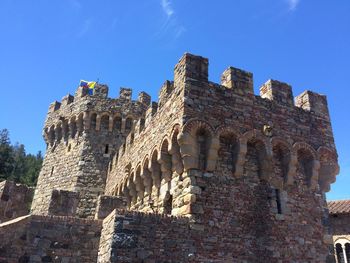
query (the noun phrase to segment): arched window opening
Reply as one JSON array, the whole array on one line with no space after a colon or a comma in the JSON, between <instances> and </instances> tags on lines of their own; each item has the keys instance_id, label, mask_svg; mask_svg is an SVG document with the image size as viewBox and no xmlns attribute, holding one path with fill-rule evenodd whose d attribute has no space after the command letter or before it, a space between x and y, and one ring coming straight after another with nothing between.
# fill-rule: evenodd
<instances>
[{"instance_id":1,"label":"arched window opening","mask_svg":"<svg viewBox=\"0 0 350 263\"><path fill-rule=\"evenodd\" d=\"M226 170L233 173L235 172L235 165L237 160L238 152L238 145L236 137L232 134L226 134L220 136L220 147L218 157L218 166L224 171Z\"/></svg>"},{"instance_id":2,"label":"arched window opening","mask_svg":"<svg viewBox=\"0 0 350 263\"><path fill-rule=\"evenodd\" d=\"M276 176L276 178L280 178L284 180L284 181L287 179L289 162L290 162L290 153L289 149L285 146L281 144L279 144L274 147L273 148L273 159L274 169L274 173Z\"/></svg>"},{"instance_id":3,"label":"arched window opening","mask_svg":"<svg viewBox=\"0 0 350 263\"><path fill-rule=\"evenodd\" d=\"M90 127L92 130L96 130L96 124L97 114L95 113L94 112L91 116L90 123Z\"/></svg>"},{"instance_id":4,"label":"arched window opening","mask_svg":"<svg viewBox=\"0 0 350 263\"><path fill-rule=\"evenodd\" d=\"M345 263L344 255L342 247L342 245L338 243L336 245L336 255L338 263Z\"/></svg>"},{"instance_id":5,"label":"arched window opening","mask_svg":"<svg viewBox=\"0 0 350 263\"><path fill-rule=\"evenodd\" d=\"M310 185L312 177L313 167L313 157L311 153L307 150L303 149L300 149L298 152L298 169L300 174L302 174L303 178L307 185Z\"/></svg>"},{"instance_id":6,"label":"arched window opening","mask_svg":"<svg viewBox=\"0 0 350 263\"><path fill-rule=\"evenodd\" d=\"M346 257L349 262L350 258L350 243L346 243L345 246L345 251Z\"/></svg>"},{"instance_id":7,"label":"arched window opening","mask_svg":"<svg viewBox=\"0 0 350 263\"><path fill-rule=\"evenodd\" d=\"M197 138L198 156L198 165L199 169L203 171L206 169L207 164L207 160L209 141L209 137L208 132L204 129L200 129L197 133Z\"/></svg>"},{"instance_id":8,"label":"arched window opening","mask_svg":"<svg viewBox=\"0 0 350 263\"><path fill-rule=\"evenodd\" d=\"M114 118L113 123L114 129L118 131L121 131L122 121L121 117L118 116Z\"/></svg>"},{"instance_id":9,"label":"arched window opening","mask_svg":"<svg viewBox=\"0 0 350 263\"><path fill-rule=\"evenodd\" d=\"M101 118L101 129L99 130L104 131L108 131L109 127L109 116L107 115L103 115Z\"/></svg>"},{"instance_id":10,"label":"arched window opening","mask_svg":"<svg viewBox=\"0 0 350 263\"><path fill-rule=\"evenodd\" d=\"M125 125L125 129L126 131L130 131L132 128L132 121L133 123L132 117L131 119L130 117L126 119Z\"/></svg>"}]
</instances>

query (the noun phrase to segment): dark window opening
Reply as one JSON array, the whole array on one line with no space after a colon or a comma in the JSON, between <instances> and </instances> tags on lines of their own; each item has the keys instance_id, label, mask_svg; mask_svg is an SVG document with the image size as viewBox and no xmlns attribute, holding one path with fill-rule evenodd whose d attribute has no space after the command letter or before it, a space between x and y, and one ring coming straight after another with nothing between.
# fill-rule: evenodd
<instances>
[{"instance_id":1,"label":"dark window opening","mask_svg":"<svg viewBox=\"0 0 350 263\"><path fill-rule=\"evenodd\" d=\"M172 210L172 206L173 196L169 194L167 194L168 196L167 200L165 201L164 208L164 212L165 214L169 214L170 215Z\"/></svg>"},{"instance_id":2,"label":"dark window opening","mask_svg":"<svg viewBox=\"0 0 350 263\"><path fill-rule=\"evenodd\" d=\"M275 189L275 193L277 208L277 212L278 214L282 214L282 207L281 202L280 191L279 189Z\"/></svg>"},{"instance_id":3,"label":"dark window opening","mask_svg":"<svg viewBox=\"0 0 350 263\"><path fill-rule=\"evenodd\" d=\"M140 121L140 132L144 129L145 125L145 119L142 118Z\"/></svg>"},{"instance_id":4,"label":"dark window opening","mask_svg":"<svg viewBox=\"0 0 350 263\"><path fill-rule=\"evenodd\" d=\"M68 147L68 152L72 151L71 150L71 144L69 144Z\"/></svg>"},{"instance_id":5,"label":"dark window opening","mask_svg":"<svg viewBox=\"0 0 350 263\"><path fill-rule=\"evenodd\" d=\"M133 144L134 140L134 134L132 132L130 139L130 144Z\"/></svg>"},{"instance_id":6,"label":"dark window opening","mask_svg":"<svg viewBox=\"0 0 350 263\"><path fill-rule=\"evenodd\" d=\"M105 149L104 153L107 154L109 153L109 146L107 143L105 146Z\"/></svg>"},{"instance_id":7,"label":"dark window opening","mask_svg":"<svg viewBox=\"0 0 350 263\"><path fill-rule=\"evenodd\" d=\"M54 172L54 165L51 170L50 176L51 175L52 176Z\"/></svg>"}]
</instances>

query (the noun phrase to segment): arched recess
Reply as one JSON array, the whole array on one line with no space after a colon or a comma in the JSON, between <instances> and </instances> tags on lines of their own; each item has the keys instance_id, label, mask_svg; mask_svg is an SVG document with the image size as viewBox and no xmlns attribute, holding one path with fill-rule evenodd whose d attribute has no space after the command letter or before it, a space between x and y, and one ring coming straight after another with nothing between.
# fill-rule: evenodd
<instances>
[{"instance_id":1,"label":"arched recess","mask_svg":"<svg viewBox=\"0 0 350 263\"><path fill-rule=\"evenodd\" d=\"M225 173L231 174L235 174L237 162L239 154L239 132L231 127L221 127L217 129L216 133L219 137L220 147L218 152L218 156L217 167Z\"/></svg>"},{"instance_id":2,"label":"arched recess","mask_svg":"<svg viewBox=\"0 0 350 263\"><path fill-rule=\"evenodd\" d=\"M78 115L77 122L77 129L78 135L79 137L82 133L84 129L84 115L85 114L81 113Z\"/></svg>"},{"instance_id":3,"label":"arched recess","mask_svg":"<svg viewBox=\"0 0 350 263\"><path fill-rule=\"evenodd\" d=\"M303 179L307 186L313 189L317 188L318 182L318 176L320 165L320 164L316 157L317 157L315 150L309 145L306 143L302 142L298 142L293 145L293 150L297 157L297 172L302 175Z\"/></svg>"},{"instance_id":4,"label":"arched recess","mask_svg":"<svg viewBox=\"0 0 350 263\"><path fill-rule=\"evenodd\" d=\"M330 184L334 182L335 182L336 176L339 172L338 157L336 151L326 147L320 147L317 151L318 160L320 161L319 179L319 183L321 191L326 192L330 191Z\"/></svg>"},{"instance_id":5,"label":"arched recess","mask_svg":"<svg viewBox=\"0 0 350 263\"><path fill-rule=\"evenodd\" d=\"M135 185L137 194L137 202L143 203L144 191L145 191L144 184L144 183L141 177L141 164L137 164L136 173L135 171L133 181Z\"/></svg>"},{"instance_id":6,"label":"arched recess","mask_svg":"<svg viewBox=\"0 0 350 263\"><path fill-rule=\"evenodd\" d=\"M69 126L69 124L67 120L65 119L63 120L62 121L62 133L64 141L68 141L70 133Z\"/></svg>"},{"instance_id":7,"label":"arched recess","mask_svg":"<svg viewBox=\"0 0 350 263\"><path fill-rule=\"evenodd\" d=\"M198 169L204 171L214 171L218 155L218 150L220 146L219 139L215 135L213 128L206 122L198 119L194 119L188 121L184 126L181 133L178 136L178 142L180 147L180 151L182 156L185 170L192 169Z\"/></svg>"},{"instance_id":8,"label":"arched recess","mask_svg":"<svg viewBox=\"0 0 350 263\"><path fill-rule=\"evenodd\" d=\"M55 127L53 124L49 129L48 133L48 137L50 145L52 146L54 144L55 140Z\"/></svg>"},{"instance_id":9,"label":"arched recess","mask_svg":"<svg viewBox=\"0 0 350 263\"><path fill-rule=\"evenodd\" d=\"M178 143L178 139L177 138L179 134L179 125L176 125L173 129L171 137L171 139L169 147L169 153L171 154L172 164L172 170L173 174L174 172L178 175L182 175L184 169L180 152L180 147Z\"/></svg>"},{"instance_id":10,"label":"arched recess","mask_svg":"<svg viewBox=\"0 0 350 263\"><path fill-rule=\"evenodd\" d=\"M273 137L271 140L273 158L272 159L274 176L271 179L272 184L276 187L280 189L282 185L289 185L293 184L296 173L296 169L297 159L293 152L292 147L290 143L284 139L279 137Z\"/></svg>"},{"instance_id":11,"label":"arched recess","mask_svg":"<svg viewBox=\"0 0 350 263\"><path fill-rule=\"evenodd\" d=\"M151 173L152 183L153 181L152 190L152 196L158 197L161 183L161 170L160 165L158 162L158 151L156 148L152 150L151 157L148 169L149 169Z\"/></svg>"},{"instance_id":12,"label":"arched recess","mask_svg":"<svg viewBox=\"0 0 350 263\"><path fill-rule=\"evenodd\" d=\"M95 113L91 113L90 116L90 129L94 131L97 129L97 114Z\"/></svg>"},{"instance_id":13,"label":"arched recess","mask_svg":"<svg viewBox=\"0 0 350 263\"><path fill-rule=\"evenodd\" d=\"M61 122L57 124L56 127L55 133L56 135L56 140L57 142L61 141L62 137L62 124Z\"/></svg>"},{"instance_id":14,"label":"arched recess","mask_svg":"<svg viewBox=\"0 0 350 263\"><path fill-rule=\"evenodd\" d=\"M75 138L77 131L77 125L75 116L71 117L68 124L69 126L69 133L71 138Z\"/></svg>"},{"instance_id":15,"label":"arched recess","mask_svg":"<svg viewBox=\"0 0 350 263\"><path fill-rule=\"evenodd\" d=\"M127 179L127 187L129 195L131 200L130 205L135 205L137 202L137 195L136 186L133 180L134 180L135 173L132 171Z\"/></svg>"},{"instance_id":16,"label":"arched recess","mask_svg":"<svg viewBox=\"0 0 350 263\"><path fill-rule=\"evenodd\" d=\"M120 132L122 127L122 119L120 115L118 114L114 116L113 121L113 130L118 131Z\"/></svg>"},{"instance_id":17,"label":"arched recess","mask_svg":"<svg viewBox=\"0 0 350 263\"><path fill-rule=\"evenodd\" d=\"M100 131L104 131L105 132L109 130L109 115L106 113L105 113L101 115L100 126Z\"/></svg>"},{"instance_id":18,"label":"arched recess","mask_svg":"<svg viewBox=\"0 0 350 263\"><path fill-rule=\"evenodd\" d=\"M131 117L127 117L125 121L125 132L127 132L131 131L131 130L133 126L133 119Z\"/></svg>"},{"instance_id":19,"label":"arched recess","mask_svg":"<svg viewBox=\"0 0 350 263\"><path fill-rule=\"evenodd\" d=\"M172 163L171 156L168 149L169 149L169 141L167 137L165 137L162 141L159 153L158 160L161 170L161 183L167 183L171 180L172 176Z\"/></svg>"},{"instance_id":20,"label":"arched recess","mask_svg":"<svg viewBox=\"0 0 350 263\"><path fill-rule=\"evenodd\" d=\"M240 143L242 146L245 142L247 146L244 161L244 165L243 174L249 175L250 174L257 174L260 179L264 180L269 181L271 176L272 170L272 160L271 162L272 155L271 146L268 140L262 135L260 131L256 130L252 130L245 133L240 139ZM239 154L243 157L243 152Z\"/></svg>"},{"instance_id":21,"label":"arched recess","mask_svg":"<svg viewBox=\"0 0 350 263\"><path fill-rule=\"evenodd\" d=\"M344 253L343 252L343 248L341 244L340 243L336 243L335 248L335 252L337 260L338 263L345 263Z\"/></svg>"},{"instance_id":22,"label":"arched recess","mask_svg":"<svg viewBox=\"0 0 350 263\"><path fill-rule=\"evenodd\" d=\"M148 198L147 200L149 200L151 199L152 189L152 181L151 172L149 169L149 160L148 156L146 156L142 164L141 171L141 179L143 180L144 188L144 196Z\"/></svg>"}]
</instances>

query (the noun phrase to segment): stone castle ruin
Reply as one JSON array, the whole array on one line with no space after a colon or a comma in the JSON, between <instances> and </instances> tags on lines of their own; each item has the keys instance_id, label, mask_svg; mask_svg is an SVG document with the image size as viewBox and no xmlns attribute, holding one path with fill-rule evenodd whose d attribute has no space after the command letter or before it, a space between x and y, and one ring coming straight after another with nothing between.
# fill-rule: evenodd
<instances>
[{"instance_id":1,"label":"stone castle ruin","mask_svg":"<svg viewBox=\"0 0 350 263\"><path fill-rule=\"evenodd\" d=\"M260 88L260 97L253 93L253 74L230 66L222 75L220 84L208 81L208 59L186 53L174 68L174 81L166 81L160 89L158 103L152 101L147 93L141 91L137 101L133 101L131 89L121 88L119 98L108 98L108 86L97 83L91 96L84 87L79 87L74 96L68 95L50 105L43 132L47 150L29 214L0 224L0 262L71 262L333 262L333 244L325 195L339 170L326 97L308 90L294 98L291 85L271 79Z\"/></svg>"}]
</instances>

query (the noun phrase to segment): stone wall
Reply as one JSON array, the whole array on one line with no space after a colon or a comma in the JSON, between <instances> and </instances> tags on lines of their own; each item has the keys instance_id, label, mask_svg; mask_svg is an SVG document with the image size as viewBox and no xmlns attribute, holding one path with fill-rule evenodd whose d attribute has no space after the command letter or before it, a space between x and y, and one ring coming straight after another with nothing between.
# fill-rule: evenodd
<instances>
[{"instance_id":1,"label":"stone wall","mask_svg":"<svg viewBox=\"0 0 350 263\"><path fill-rule=\"evenodd\" d=\"M348 213L344 213L342 214L331 214L329 217L331 227L332 225L332 230L334 235L346 235L350 236L350 214Z\"/></svg>"},{"instance_id":2,"label":"stone wall","mask_svg":"<svg viewBox=\"0 0 350 263\"><path fill-rule=\"evenodd\" d=\"M4 181L0 183L0 223L2 223L12 219L18 217L28 214L30 210L30 207L33 196L34 189L24 185L16 184L10 181Z\"/></svg>"},{"instance_id":3,"label":"stone wall","mask_svg":"<svg viewBox=\"0 0 350 263\"><path fill-rule=\"evenodd\" d=\"M54 102L50 106L44 128L43 134L47 147L42 169L40 173L31 211L36 214L48 214L53 190L61 190L77 192L80 197L75 214L80 217L95 217L97 197L104 192L108 164L116 149L120 147L125 137L133 127L134 121L141 117L150 103L147 93L140 93L138 101L131 101L131 89L121 88L120 97L116 99L108 98L108 86L97 84L93 95L88 95L86 89L79 87L75 96L68 95L62 98L62 102Z\"/></svg>"},{"instance_id":4,"label":"stone wall","mask_svg":"<svg viewBox=\"0 0 350 263\"><path fill-rule=\"evenodd\" d=\"M252 73L231 67L224 72L221 85L208 81L208 60L202 57L185 54L175 67L174 82L166 82L160 92L158 108L149 119L150 125L140 132L135 125L135 133L127 136L125 146L121 147L111 163L105 193L125 197L131 210L185 216L190 219L188 227L194 230L203 247L197 247L198 254L206 259L234 260L257 262L262 258L274 262L309 261L322 262L331 257L332 248L326 216L324 192L328 191L338 172L337 156L325 96L308 91L293 99L291 86L273 79L262 85L260 97L253 94ZM215 244L206 241L206 236L201 236L201 231L213 239Z\"/></svg>"},{"instance_id":5,"label":"stone wall","mask_svg":"<svg viewBox=\"0 0 350 263\"><path fill-rule=\"evenodd\" d=\"M29 215L1 224L0 225L0 262L5 262L9 263L16 262L97 262L97 257L100 233L101 229L101 221L90 220L67 217Z\"/></svg>"}]
</instances>

